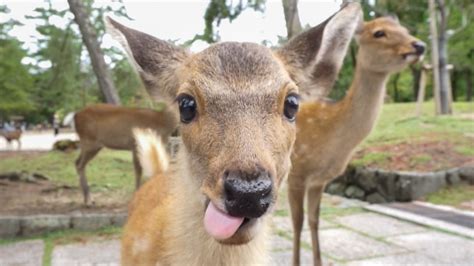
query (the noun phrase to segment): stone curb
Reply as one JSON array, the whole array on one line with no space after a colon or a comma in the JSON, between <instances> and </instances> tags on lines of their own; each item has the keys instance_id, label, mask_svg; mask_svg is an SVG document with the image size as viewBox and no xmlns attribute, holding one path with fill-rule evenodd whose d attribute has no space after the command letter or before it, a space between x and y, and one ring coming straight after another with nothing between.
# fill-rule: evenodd
<instances>
[{"instance_id":1,"label":"stone curb","mask_svg":"<svg viewBox=\"0 0 474 266\"><path fill-rule=\"evenodd\" d=\"M399 219L411 222L422 225L437 228L449 232L470 238L470 239L474 239L474 230L454 224L440 220L438 220L417 214L407 212L386 207L382 205L377 204L373 204L362 207L365 209L373 212L382 214L393 217Z\"/></svg>"},{"instance_id":2,"label":"stone curb","mask_svg":"<svg viewBox=\"0 0 474 266\"><path fill-rule=\"evenodd\" d=\"M127 215L126 213L72 213L64 215L60 214L48 215L11 216L4 216L0 217L0 238L7 238L31 236L37 235L54 231L69 229L84 230L96 230L108 226L121 226L125 223Z\"/></svg>"},{"instance_id":3,"label":"stone curb","mask_svg":"<svg viewBox=\"0 0 474 266\"><path fill-rule=\"evenodd\" d=\"M360 167L349 166L343 174L331 182L326 188L326 192L350 198L354 198L372 203L383 203L396 201L400 201L404 202L416 200L427 194L435 192L444 187L457 184L464 183L474 184L474 166L459 167L444 171L430 172L421 172L389 171Z\"/></svg>"}]
</instances>

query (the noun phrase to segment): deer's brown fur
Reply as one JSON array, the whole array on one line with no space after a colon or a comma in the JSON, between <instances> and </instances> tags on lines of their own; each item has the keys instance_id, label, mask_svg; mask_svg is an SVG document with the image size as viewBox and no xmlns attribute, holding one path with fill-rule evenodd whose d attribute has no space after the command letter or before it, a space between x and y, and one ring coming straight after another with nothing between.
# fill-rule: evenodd
<instances>
[{"instance_id":1,"label":"deer's brown fur","mask_svg":"<svg viewBox=\"0 0 474 266\"><path fill-rule=\"evenodd\" d=\"M132 151L133 160L136 178L136 188L138 189L141 183L142 169L139 163L135 148L136 146L132 131L133 128L150 128L156 131L166 141L176 128L177 124L177 119L175 114L168 108L158 111L146 109L121 107L107 104L98 104L89 106L76 113L74 117L75 128L80 140L80 154L76 161L76 169L80 179L80 183L84 198L84 202L88 204L90 200L90 193L85 172L85 168L88 162L95 157L102 148L106 148Z\"/></svg>"},{"instance_id":2,"label":"deer's brown fur","mask_svg":"<svg viewBox=\"0 0 474 266\"><path fill-rule=\"evenodd\" d=\"M385 83L391 73L399 71L408 65L418 60L422 53L417 53L413 44L423 45L395 20L391 18L381 18L365 23L361 31L356 35L359 45L356 68L352 84L345 98L338 102L332 103L321 101L313 101L302 104L297 119L297 136L292 157L292 170L289 176L289 196L294 232L294 249L293 264L299 264L300 238L304 215L303 207L305 194L308 200L308 220L312 238L314 261L315 265L321 265L318 235L318 224L320 200L326 183L339 175L344 171L355 148L370 132L374 125L380 111L385 93ZM387 35L379 38L374 37L375 31L382 31Z\"/></svg>"},{"instance_id":3,"label":"deer's brown fur","mask_svg":"<svg viewBox=\"0 0 474 266\"><path fill-rule=\"evenodd\" d=\"M127 265L250 265L266 263L266 236L268 216L277 198L278 187L290 171L290 156L296 133L295 123L283 116L287 96L298 92L298 83L313 82L314 67L323 61L329 65L341 65L339 51L330 51L322 56L318 52L319 48L308 44L332 42L346 49L350 38L338 38L331 32L325 32L326 27L332 27L338 34L351 35L355 29L353 19L359 15L360 8L359 4L350 4L318 28L297 37L285 47L274 51L260 45L249 43L221 43L213 45L199 53L191 54L183 49L129 28L110 19L109 27L126 48L151 95L173 99L186 95L192 97L196 103L196 114L192 120L180 124L183 145L179 149L177 164L162 172L163 166L152 167L156 173L136 194L131 204L122 242L122 264ZM211 204L224 213L228 213L229 208L226 202L229 191L223 187L230 173L237 173L238 182L251 183L265 176L266 180L271 180L271 193L260 196L271 196L269 207L260 216L249 219L230 237L223 239L216 238L206 231L203 220ZM145 165L160 165L155 156L145 152L140 155L141 161L156 161ZM335 75L327 75L330 84ZM251 204L244 208L258 207ZM171 107L178 107L175 101Z\"/></svg>"},{"instance_id":4,"label":"deer's brown fur","mask_svg":"<svg viewBox=\"0 0 474 266\"><path fill-rule=\"evenodd\" d=\"M12 141L14 140L18 143L17 147L19 151L21 148L21 140L22 130L20 129L16 129L12 131L2 131L1 134L5 139L7 142L7 146L11 145Z\"/></svg>"}]
</instances>

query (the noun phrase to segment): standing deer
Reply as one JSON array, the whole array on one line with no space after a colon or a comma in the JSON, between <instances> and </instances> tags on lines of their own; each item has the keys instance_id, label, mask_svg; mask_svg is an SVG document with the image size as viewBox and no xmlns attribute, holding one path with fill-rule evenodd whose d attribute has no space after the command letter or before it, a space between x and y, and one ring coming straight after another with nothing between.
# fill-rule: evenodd
<instances>
[{"instance_id":1,"label":"standing deer","mask_svg":"<svg viewBox=\"0 0 474 266\"><path fill-rule=\"evenodd\" d=\"M154 176L136 192L129 208L129 217L123 233L121 254L123 265L251 265L264 264L268 256L266 247L269 215L275 203L282 180L287 177L290 169L290 156L296 133L295 119L298 108L298 84L302 82L333 81L335 76L332 72L340 63L339 51L329 49L327 53L319 54L320 48L330 44L340 47L346 47L354 30L354 18L360 11L359 4L350 4L319 26L310 29L276 52L258 44L229 42L215 44L194 55L184 49L109 20L109 29L124 45L151 95L163 95L175 100L173 107L179 109L182 143L179 149L177 163L167 169L161 142L148 133L137 133L141 161ZM315 80L315 67L323 62L328 66L330 73Z\"/></svg>"},{"instance_id":2,"label":"standing deer","mask_svg":"<svg viewBox=\"0 0 474 266\"><path fill-rule=\"evenodd\" d=\"M7 142L7 146L11 146L13 140L17 141L17 149L20 150L21 148L21 141L20 139L22 134L22 130L20 129L14 129L10 131L8 130L3 130L1 131L1 135L4 137Z\"/></svg>"},{"instance_id":3,"label":"standing deer","mask_svg":"<svg viewBox=\"0 0 474 266\"><path fill-rule=\"evenodd\" d=\"M328 103L321 101L314 101L303 104L297 116L297 136L293 153L291 158L293 167L289 177L289 198L294 231L293 256L293 265L300 265L300 239L304 216L304 198L307 193L308 222L310 227L313 249L313 259L315 265L321 265L321 260L318 233L319 210L321 197L326 184L344 171L355 148L369 134L373 127L380 111L385 93L385 84L390 74L401 70L410 64L418 61L425 51L424 44L413 36L393 18L383 17L364 23L363 28L355 34L359 47L355 72L351 86L345 98L337 103Z\"/></svg>"},{"instance_id":4,"label":"standing deer","mask_svg":"<svg viewBox=\"0 0 474 266\"><path fill-rule=\"evenodd\" d=\"M106 148L122 150L131 150L133 155L133 162L135 170L136 184L136 190L140 186L141 182L142 169L138 160L135 142L132 131L133 128L150 128L154 130L166 141L176 128L177 124L177 117L168 107L161 111L156 111L147 109L129 108L105 104L98 104L89 106L76 113L74 117L74 122L75 128L80 140L80 154L75 163L79 178L85 204L89 204L90 200L90 194L85 169L88 162L95 157L102 148Z\"/></svg>"}]
</instances>

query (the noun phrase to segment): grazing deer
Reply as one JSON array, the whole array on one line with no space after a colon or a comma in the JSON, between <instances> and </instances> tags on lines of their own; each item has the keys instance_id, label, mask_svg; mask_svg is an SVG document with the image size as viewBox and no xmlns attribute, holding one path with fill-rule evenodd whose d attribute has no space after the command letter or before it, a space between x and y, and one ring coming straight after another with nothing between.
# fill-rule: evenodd
<instances>
[{"instance_id":1,"label":"grazing deer","mask_svg":"<svg viewBox=\"0 0 474 266\"><path fill-rule=\"evenodd\" d=\"M161 142L149 134L138 133L137 140L140 160L153 177L136 192L129 208L129 217L123 233L121 256L123 265L254 265L266 263L266 245L269 214L274 206L282 180L287 177L290 169L290 156L296 133L295 117L298 109L298 84L302 82L315 83L336 77L333 72L341 63L340 50L327 49L327 53L319 54L320 49L328 44L346 48L355 29L354 18L360 11L360 4L350 4L322 24L303 33L276 52L258 44L229 42L215 44L197 54L192 54L181 48L109 20L109 29L126 48L151 95L163 95L175 100L173 107L179 109L182 143L179 149L177 162L168 169ZM327 64L331 72L315 80L315 69L321 63Z\"/></svg>"},{"instance_id":2,"label":"grazing deer","mask_svg":"<svg viewBox=\"0 0 474 266\"><path fill-rule=\"evenodd\" d=\"M297 116L297 136L292 157L292 170L289 176L289 196L294 233L293 264L298 265L300 261L300 237L303 224L304 212L303 208L305 195L307 194L308 209L308 219L312 240L314 265L321 265L320 250L318 239L319 206L324 187L330 181L342 173L346 167L356 146L369 134L375 123L382 105L385 92L385 84L390 74L401 70L410 64L418 61L424 52L424 44L413 36L393 18L383 17L364 23L363 27L356 35L359 46L355 71L351 87L343 100L335 103L328 103L321 101L314 101L303 104Z\"/></svg>"},{"instance_id":3,"label":"grazing deer","mask_svg":"<svg viewBox=\"0 0 474 266\"><path fill-rule=\"evenodd\" d=\"M105 104L98 104L89 106L76 113L74 117L74 125L80 141L80 154L75 163L78 174L80 179L80 183L86 206L90 201L90 195L89 188L85 172L85 168L88 162L96 156L101 149L105 147L110 149L127 150L131 150L133 155L133 161L136 179L135 181L137 190L141 183L142 169L137 157L135 141L133 136L132 129L136 127L143 128L150 128L156 131L166 142L171 133L176 129L177 123L177 119L175 114L167 107L161 111L156 111L147 109L129 108Z\"/></svg>"},{"instance_id":4,"label":"grazing deer","mask_svg":"<svg viewBox=\"0 0 474 266\"><path fill-rule=\"evenodd\" d=\"M7 146L11 146L12 145L12 141L14 140L18 143L17 148L19 151L21 148L21 141L20 139L22 134L22 130L20 129L15 129L11 131L6 130L2 130L0 134L4 137L7 142Z\"/></svg>"}]
</instances>

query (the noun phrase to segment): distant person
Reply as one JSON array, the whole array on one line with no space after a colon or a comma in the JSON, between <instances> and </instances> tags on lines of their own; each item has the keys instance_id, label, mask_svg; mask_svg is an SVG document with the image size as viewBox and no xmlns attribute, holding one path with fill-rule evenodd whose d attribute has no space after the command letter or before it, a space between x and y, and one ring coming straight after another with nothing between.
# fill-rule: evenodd
<instances>
[{"instance_id":1,"label":"distant person","mask_svg":"<svg viewBox=\"0 0 474 266\"><path fill-rule=\"evenodd\" d=\"M53 117L53 124L54 132L54 136L57 136L59 133L59 124L60 124L59 120L59 116L56 112Z\"/></svg>"}]
</instances>

